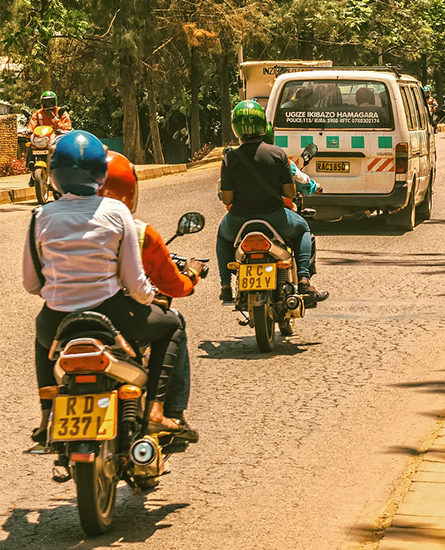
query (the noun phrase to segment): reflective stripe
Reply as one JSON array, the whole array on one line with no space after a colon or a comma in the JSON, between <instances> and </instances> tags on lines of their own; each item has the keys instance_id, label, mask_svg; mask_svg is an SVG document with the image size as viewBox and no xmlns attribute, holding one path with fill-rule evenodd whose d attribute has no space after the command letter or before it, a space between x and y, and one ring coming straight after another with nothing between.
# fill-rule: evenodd
<instances>
[{"instance_id":1,"label":"reflective stripe","mask_svg":"<svg viewBox=\"0 0 445 550\"><path fill-rule=\"evenodd\" d=\"M367 172L394 172L395 168L394 158L381 157L377 157L372 159L368 162Z\"/></svg>"}]
</instances>

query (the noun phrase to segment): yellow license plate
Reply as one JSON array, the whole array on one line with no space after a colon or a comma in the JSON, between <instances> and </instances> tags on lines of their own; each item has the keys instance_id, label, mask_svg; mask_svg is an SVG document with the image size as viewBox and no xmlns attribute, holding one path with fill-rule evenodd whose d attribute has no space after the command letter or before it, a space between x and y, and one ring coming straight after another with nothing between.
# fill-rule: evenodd
<instances>
[{"instance_id":1,"label":"yellow license plate","mask_svg":"<svg viewBox=\"0 0 445 550\"><path fill-rule=\"evenodd\" d=\"M90 440L106 440L116 438L117 428L117 391L99 394L70 396L58 396L54 401L51 441Z\"/></svg>"},{"instance_id":2,"label":"yellow license plate","mask_svg":"<svg viewBox=\"0 0 445 550\"><path fill-rule=\"evenodd\" d=\"M239 275L238 286L240 291L272 290L276 288L276 275L277 271L276 264L249 264L251 265L241 264L239 268Z\"/></svg>"},{"instance_id":3,"label":"yellow license plate","mask_svg":"<svg viewBox=\"0 0 445 550\"><path fill-rule=\"evenodd\" d=\"M316 172L346 173L350 173L350 162L341 162L321 161L317 161L316 164Z\"/></svg>"}]
</instances>

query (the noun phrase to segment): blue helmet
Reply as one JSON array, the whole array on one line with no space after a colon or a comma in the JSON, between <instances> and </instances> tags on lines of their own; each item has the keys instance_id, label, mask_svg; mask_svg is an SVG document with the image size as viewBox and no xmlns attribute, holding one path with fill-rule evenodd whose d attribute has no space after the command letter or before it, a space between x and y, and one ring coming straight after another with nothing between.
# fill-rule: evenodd
<instances>
[{"instance_id":1,"label":"blue helmet","mask_svg":"<svg viewBox=\"0 0 445 550\"><path fill-rule=\"evenodd\" d=\"M99 139L87 131L72 131L62 137L57 141L54 153L51 159L50 170L52 185L61 194L70 193L82 196L93 195L100 190L105 181L107 172L106 153L103 145Z\"/></svg>"}]
</instances>

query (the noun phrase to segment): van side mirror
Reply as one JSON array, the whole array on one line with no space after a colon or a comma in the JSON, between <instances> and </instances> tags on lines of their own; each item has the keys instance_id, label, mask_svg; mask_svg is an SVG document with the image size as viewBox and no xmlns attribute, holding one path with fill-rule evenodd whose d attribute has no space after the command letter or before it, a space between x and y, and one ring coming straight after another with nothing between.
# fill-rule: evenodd
<instances>
[{"instance_id":1,"label":"van side mirror","mask_svg":"<svg viewBox=\"0 0 445 550\"><path fill-rule=\"evenodd\" d=\"M442 109L436 109L436 110L432 115L432 122L433 126L437 127L438 124L445 121L445 111Z\"/></svg>"}]
</instances>

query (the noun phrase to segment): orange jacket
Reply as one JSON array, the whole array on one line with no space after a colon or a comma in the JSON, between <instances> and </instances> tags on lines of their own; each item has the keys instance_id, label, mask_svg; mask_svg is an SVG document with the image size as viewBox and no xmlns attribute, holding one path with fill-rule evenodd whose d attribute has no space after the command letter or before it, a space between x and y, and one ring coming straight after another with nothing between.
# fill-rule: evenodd
<instances>
[{"instance_id":1,"label":"orange jacket","mask_svg":"<svg viewBox=\"0 0 445 550\"><path fill-rule=\"evenodd\" d=\"M175 298L182 297L189 295L200 278L197 276L193 282L188 276L181 274L178 268L171 258L170 253L159 233L153 227L135 218L136 226L139 232L142 256L142 262L146 274L162 294Z\"/></svg>"},{"instance_id":2,"label":"orange jacket","mask_svg":"<svg viewBox=\"0 0 445 550\"><path fill-rule=\"evenodd\" d=\"M59 107L55 107L55 111L46 111L43 109L37 110L32 116L30 120L27 129L29 133L33 132L36 127L44 125L53 127L56 130L61 130L68 131L72 129L71 121L67 111L65 111L59 119L58 117ZM55 113L54 119L47 113Z\"/></svg>"}]
</instances>

